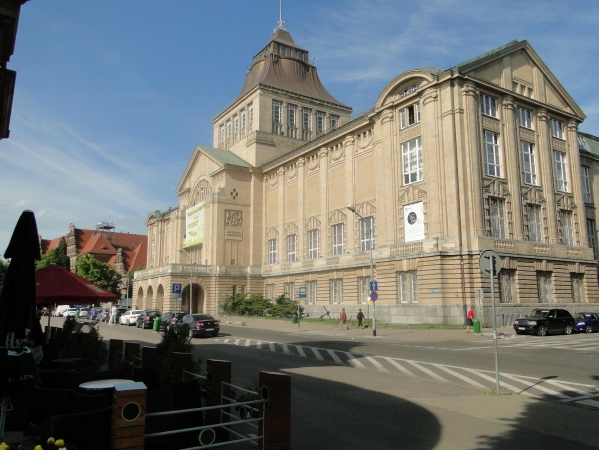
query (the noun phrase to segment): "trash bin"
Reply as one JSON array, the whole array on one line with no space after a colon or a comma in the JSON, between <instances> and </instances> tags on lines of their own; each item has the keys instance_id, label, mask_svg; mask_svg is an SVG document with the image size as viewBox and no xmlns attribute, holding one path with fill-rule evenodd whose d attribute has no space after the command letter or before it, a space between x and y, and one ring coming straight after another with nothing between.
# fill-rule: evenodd
<instances>
[{"instance_id":1,"label":"trash bin","mask_svg":"<svg viewBox=\"0 0 599 450\"><path fill-rule=\"evenodd\" d=\"M296 324L298 320L298 318L297 314L294 314L292 317L292 324Z\"/></svg>"},{"instance_id":2,"label":"trash bin","mask_svg":"<svg viewBox=\"0 0 599 450\"><path fill-rule=\"evenodd\" d=\"M473 329L474 333L479 333L481 332L481 328L480 321L481 320L475 319L473 321Z\"/></svg>"},{"instance_id":3,"label":"trash bin","mask_svg":"<svg viewBox=\"0 0 599 450\"><path fill-rule=\"evenodd\" d=\"M160 316L156 316L153 322L153 330L156 332L158 332L160 327Z\"/></svg>"}]
</instances>

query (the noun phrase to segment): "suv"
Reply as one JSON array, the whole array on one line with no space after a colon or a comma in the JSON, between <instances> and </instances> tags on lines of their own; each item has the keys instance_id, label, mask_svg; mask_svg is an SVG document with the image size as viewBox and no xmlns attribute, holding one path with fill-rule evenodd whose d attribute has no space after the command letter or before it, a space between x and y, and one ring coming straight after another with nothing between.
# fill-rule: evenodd
<instances>
[{"instance_id":1,"label":"suv","mask_svg":"<svg viewBox=\"0 0 599 450\"><path fill-rule=\"evenodd\" d=\"M549 333L554 333L571 334L575 326L575 320L568 310L556 308L537 308L532 310L529 314L522 318L516 319L513 325L514 329L517 334L535 334L540 336L544 336Z\"/></svg>"},{"instance_id":2,"label":"suv","mask_svg":"<svg viewBox=\"0 0 599 450\"><path fill-rule=\"evenodd\" d=\"M158 310L144 311L137 317L136 324L137 328L153 328L154 318L162 316Z\"/></svg>"},{"instance_id":3,"label":"suv","mask_svg":"<svg viewBox=\"0 0 599 450\"><path fill-rule=\"evenodd\" d=\"M168 311L161 315L160 330L168 330L172 326L176 326L180 321L186 314L184 313L177 313L172 311Z\"/></svg>"}]
</instances>

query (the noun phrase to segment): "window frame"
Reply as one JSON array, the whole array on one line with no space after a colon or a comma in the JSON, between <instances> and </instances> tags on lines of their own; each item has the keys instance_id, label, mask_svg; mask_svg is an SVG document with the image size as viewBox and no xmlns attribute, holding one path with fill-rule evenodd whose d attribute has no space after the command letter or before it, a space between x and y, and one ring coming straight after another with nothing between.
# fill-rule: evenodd
<instances>
[{"instance_id":1,"label":"window frame","mask_svg":"<svg viewBox=\"0 0 599 450\"><path fill-rule=\"evenodd\" d=\"M287 107L287 126L290 127L294 127L294 129L297 125L297 105L293 104L288 104Z\"/></svg>"},{"instance_id":2,"label":"window frame","mask_svg":"<svg viewBox=\"0 0 599 450\"><path fill-rule=\"evenodd\" d=\"M294 282L288 282L284 283L284 292L289 300L294 301L295 299L295 293Z\"/></svg>"},{"instance_id":3,"label":"window frame","mask_svg":"<svg viewBox=\"0 0 599 450\"><path fill-rule=\"evenodd\" d=\"M281 101L275 100L273 98L272 103L272 122L275 124L282 124L282 111L283 105Z\"/></svg>"},{"instance_id":4,"label":"window frame","mask_svg":"<svg viewBox=\"0 0 599 450\"><path fill-rule=\"evenodd\" d=\"M320 111L316 111L316 133L324 133L325 131L325 127L326 115L324 112Z\"/></svg>"},{"instance_id":5,"label":"window frame","mask_svg":"<svg viewBox=\"0 0 599 450\"><path fill-rule=\"evenodd\" d=\"M550 119L551 127L551 133L553 138L564 140L563 133L563 122L559 120L552 118Z\"/></svg>"},{"instance_id":6,"label":"window frame","mask_svg":"<svg viewBox=\"0 0 599 450\"><path fill-rule=\"evenodd\" d=\"M421 122L420 102L416 102L400 110L400 129L404 129Z\"/></svg>"},{"instance_id":7,"label":"window frame","mask_svg":"<svg viewBox=\"0 0 599 450\"><path fill-rule=\"evenodd\" d=\"M332 255L335 256L343 255L345 251L345 223L338 223L331 225L331 247Z\"/></svg>"},{"instance_id":8,"label":"window frame","mask_svg":"<svg viewBox=\"0 0 599 450\"><path fill-rule=\"evenodd\" d=\"M402 158L403 186L423 181L423 168L422 145L421 137L420 136L401 144Z\"/></svg>"},{"instance_id":9,"label":"window frame","mask_svg":"<svg viewBox=\"0 0 599 450\"><path fill-rule=\"evenodd\" d=\"M290 262L295 262L298 260L297 255L297 234L293 234L291 235L287 235L287 261Z\"/></svg>"},{"instance_id":10,"label":"window frame","mask_svg":"<svg viewBox=\"0 0 599 450\"><path fill-rule=\"evenodd\" d=\"M343 304L343 278L339 278L335 279L330 279L330 296L332 304Z\"/></svg>"},{"instance_id":11,"label":"window frame","mask_svg":"<svg viewBox=\"0 0 599 450\"><path fill-rule=\"evenodd\" d=\"M489 225L491 236L498 239L506 239L507 235L506 230L507 230L505 209L505 199L497 197L488 197L489 219ZM496 205L495 211L498 211L496 215L493 214L494 210L494 201Z\"/></svg>"},{"instance_id":12,"label":"window frame","mask_svg":"<svg viewBox=\"0 0 599 450\"><path fill-rule=\"evenodd\" d=\"M369 217L359 218L360 244L360 252L369 251L375 248L374 217L370 215Z\"/></svg>"},{"instance_id":13,"label":"window frame","mask_svg":"<svg viewBox=\"0 0 599 450\"><path fill-rule=\"evenodd\" d=\"M586 221L587 236L589 241L589 246L593 249L594 259L597 260L599 255L599 250L597 244L597 236L596 223L594 219L587 218Z\"/></svg>"},{"instance_id":14,"label":"window frame","mask_svg":"<svg viewBox=\"0 0 599 450\"><path fill-rule=\"evenodd\" d=\"M359 300L360 305L361 304L367 304L370 294L370 277L358 277Z\"/></svg>"},{"instance_id":15,"label":"window frame","mask_svg":"<svg viewBox=\"0 0 599 450\"><path fill-rule=\"evenodd\" d=\"M521 151L522 165L523 181L525 184L537 186L538 184L538 180L536 170L535 152L534 149L536 144L525 141L521 141Z\"/></svg>"},{"instance_id":16,"label":"window frame","mask_svg":"<svg viewBox=\"0 0 599 450\"><path fill-rule=\"evenodd\" d=\"M306 281L306 300L308 304L317 304L317 281Z\"/></svg>"},{"instance_id":17,"label":"window frame","mask_svg":"<svg viewBox=\"0 0 599 450\"><path fill-rule=\"evenodd\" d=\"M271 283L265 285L265 290L266 298L270 300L274 300L275 296L275 284Z\"/></svg>"},{"instance_id":18,"label":"window frame","mask_svg":"<svg viewBox=\"0 0 599 450\"><path fill-rule=\"evenodd\" d=\"M513 304L517 303L516 276L516 269L502 269L498 275L499 295L499 299L500 303L509 304Z\"/></svg>"},{"instance_id":19,"label":"window frame","mask_svg":"<svg viewBox=\"0 0 599 450\"><path fill-rule=\"evenodd\" d=\"M486 94L480 94L481 109L481 113L487 116L497 118L497 99Z\"/></svg>"},{"instance_id":20,"label":"window frame","mask_svg":"<svg viewBox=\"0 0 599 450\"><path fill-rule=\"evenodd\" d=\"M569 192L567 168L567 156L565 152L554 150L554 165L555 171L556 189L561 192Z\"/></svg>"},{"instance_id":21,"label":"window frame","mask_svg":"<svg viewBox=\"0 0 599 450\"><path fill-rule=\"evenodd\" d=\"M267 246L268 261L268 265L272 265L277 264L277 256L278 251L277 244L277 238L273 238L268 240Z\"/></svg>"},{"instance_id":22,"label":"window frame","mask_svg":"<svg viewBox=\"0 0 599 450\"><path fill-rule=\"evenodd\" d=\"M307 235L308 247L308 259L315 259L319 257L319 252L320 230L318 229L312 229L307 231L308 237Z\"/></svg>"},{"instance_id":23,"label":"window frame","mask_svg":"<svg viewBox=\"0 0 599 450\"><path fill-rule=\"evenodd\" d=\"M397 272L398 298L400 303L404 304L413 303L418 303L418 289L417 270L411 270L407 271L401 271Z\"/></svg>"},{"instance_id":24,"label":"window frame","mask_svg":"<svg viewBox=\"0 0 599 450\"><path fill-rule=\"evenodd\" d=\"M312 111L310 108L302 107L302 126L303 130L310 131L311 131L312 127Z\"/></svg>"},{"instance_id":25,"label":"window frame","mask_svg":"<svg viewBox=\"0 0 599 450\"><path fill-rule=\"evenodd\" d=\"M542 214L540 205L532 204L526 204L527 214L528 238L529 242L543 242L542 225ZM539 220L536 222L531 221L531 215ZM536 211L533 213L532 211Z\"/></svg>"},{"instance_id":26,"label":"window frame","mask_svg":"<svg viewBox=\"0 0 599 450\"><path fill-rule=\"evenodd\" d=\"M583 201L586 203L592 203L592 193L590 183L590 167L582 165L581 168L581 177L582 187Z\"/></svg>"},{"instance_id":27,"label":"window frame","mask_svg":"<svg viewBox=\"0 0 599 450\"><path fill-rule=\"evenodd\" d=\"M329 122L330 130L334 130L338 128L339 126L340 120L340 116L334 114L330 114L329 117Z\"/></svg>"},{"instance_id":28,"label":"window frame","mask_svg":"<svg viewBox=\"0 0 599 450\"><path fill-rule=\"evenodd\" d=\"M561 232L561 245L570 246L574 246L574 232L573 215L572 211L566 210L559 210L559 228Z\"/></svg>"},{"instance_id":29,"label":"window frame","mask_svg":"<svg viewBox=\"0 0 599 450\"><path fill-rule=\"evenodd\" d=\"M501 157L500 134L489 130L483 129L484 149L484 153L485 175L497 178L501 178ZM490 162L489 158L492 154L494 160ZM492 137L492 141L488 141L488 137Z\"/></svg>"},{"instance_id":30,"label":"window frame","mask_svg":"<svg viewBox=\"0 0 599 450\"><path fill-rule=\"evenodd\" d=\"M584 276L584 274L580 273L570 273L570 279L572 298L572 303L584 303L585 301Z\"/></svg>"},{"instance_id":31,"label":"window frame","mask_svg":"<svg viewBox=\"0 0 599 450\"><path fill-rule=\"evenodd\" d=\"M520 126L529 129L533 129L532 111L522 107L518 107L519 125Z\"/></svg>"}]
</instances>

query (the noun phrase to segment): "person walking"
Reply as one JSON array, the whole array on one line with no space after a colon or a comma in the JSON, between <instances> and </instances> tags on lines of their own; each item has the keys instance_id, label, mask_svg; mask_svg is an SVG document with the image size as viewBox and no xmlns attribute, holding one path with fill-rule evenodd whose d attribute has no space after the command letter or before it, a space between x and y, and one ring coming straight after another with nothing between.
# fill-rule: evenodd
<instances>
[{"instance_id":1,"label":"person walking","mask_svg":"<svg viewBox=\"0 0 599 450\"><path fill-rule=\"evenodd\" d=\"M469 330L470 326L473 326L473 322L475 315L474 308L472 305L471 307L467 314L467 333L469 333Z\"/></svg>"},{"instance_id":2,"label":"person walking","mask_svg":"<svg viewBox=\"0 0 599 450\"><path fill-rule=\"evenodd\" d=\"M348 328L346 324L347 318L345 308L342 308L339 315L339 319L343 327L344 326L347 330Z\"/></svg>"},{"instance_id":3,"label":"person walking","mask_svg":"<svg viewBox=\"0 0 599 450\"><path fill-rule=\"evenodd\" d=\"M358 328L362 328L362 322L364 318L364 315L361 309L359 309L359 311L356 317L358 321Z\"/></svg>"},{"instance_id":4,"label":"person walking","mask_svg":"<svg viewBox=\"0 0 599 450\"><path fill-rule=\"evenodd\" d=\"M113 306L111 309L110 314L110 318L109 325L116 325L116 322L117 308L115 304L113 304Z\"/></svg>"},{"instance_id":5,"label":"person walking","mask_svg":"<svg viewBox=\"0 0 599 450\"><path fill-rule=\"evenodd\" d=\"M75 319L77 320L79 319L80 311L79 306L77 306L76 309L75 315Z\"/></svg>"}]
</instances>

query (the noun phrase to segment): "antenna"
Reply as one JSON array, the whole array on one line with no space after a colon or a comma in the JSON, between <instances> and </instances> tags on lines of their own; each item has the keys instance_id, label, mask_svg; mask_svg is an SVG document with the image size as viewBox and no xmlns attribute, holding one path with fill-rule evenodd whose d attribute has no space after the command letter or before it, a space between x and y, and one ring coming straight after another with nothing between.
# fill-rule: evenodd
<instances>
[{"instance_id":1,"label":"antenna","mask_svg":"<svg viewBox=\"0 0 599 450\"><path fill-rule=\"evenodd\" d=\"M281 29L287 31L287 29L285 25L285 23L282 19L282 0L279 0L280 6L280 18L277 27L275 28L275 32L277 29Z\"/></svg>"}]
</instances>

